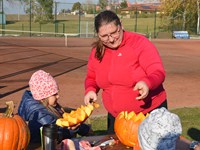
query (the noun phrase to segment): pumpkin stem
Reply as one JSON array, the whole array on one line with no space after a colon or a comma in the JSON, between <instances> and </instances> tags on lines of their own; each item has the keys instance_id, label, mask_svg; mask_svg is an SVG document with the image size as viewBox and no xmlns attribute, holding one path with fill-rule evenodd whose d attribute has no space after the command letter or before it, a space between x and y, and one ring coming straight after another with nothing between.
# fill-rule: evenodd
<instances>
[{"instance_id":1,"label":"pumpkin stem","mask_svg":"<svg viewBox=\"0 0 200 150\"><path fill-rule=\"evenodd\" d=\"M13 115L14 108L14 104L13 101L8 101L7 103L6 101L7 108L3 116L6 117L12 117Z\"/></svg>"}]
</instances>

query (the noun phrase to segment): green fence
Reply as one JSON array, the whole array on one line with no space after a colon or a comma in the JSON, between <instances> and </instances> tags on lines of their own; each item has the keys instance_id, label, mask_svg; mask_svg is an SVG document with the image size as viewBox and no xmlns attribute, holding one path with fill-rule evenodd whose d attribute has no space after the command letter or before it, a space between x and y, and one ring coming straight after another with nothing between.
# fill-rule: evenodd
<instances>
[{"instance_id":1,"label":"green fence","mask_svg":"<svg viewBox=\"0 0 200 150\"><path fill-rule=\"evenodd\" d=\"M98 13L96 5L92 4L81 4L81 8L76 11L71 11L74 4L72 3L66 3L54 2L52 10L53 14L53 20L47 23L45 22L35 22L34 19L33 13L36 13L33 8L34 8L33 3L30 3L26 5L17 1L13 1L11 4L6 1L5 0L3 5L1 1L1 11L5 14L6 18L6 24L0 24L0 34L3 36L49 36L62 37L66 34L74 36L90 38L95 36L94 27L94 16ZM166 28L163 28L159 15L157 11L149 13L139 13L139 11L127 12L129 13L120 12L120 10L113 10L117 12L119 17L121 18L124 29L129 31L138 32L144 34L153 38L156 38L159 32L170 32L171 29L166 30ZM12 8L17 10L15 13L10 13L8 8ZM26 10L29 9L28 13L21 12L20 10Z\"/></svg>"}]
</instances>

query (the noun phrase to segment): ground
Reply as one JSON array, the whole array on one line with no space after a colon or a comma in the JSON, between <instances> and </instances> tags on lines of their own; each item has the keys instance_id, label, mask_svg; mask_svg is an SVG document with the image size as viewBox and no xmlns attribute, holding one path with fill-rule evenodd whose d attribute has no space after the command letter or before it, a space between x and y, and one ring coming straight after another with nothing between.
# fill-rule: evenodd
<instances>
[{"instance_id":1,"label":"ground","mask_svg":"<svg viewBox=\"0 0 200 150\"><path fill-rule=\"evenodd\" d=\"M0 92L0 108L4 108L5 101L13 100L15 104L15 111L16 113L23 93L25 89L28 89L28 81L32 73L39 69L42 69L52 74L58 82L60 90L60 98L59 100L62 106L66 106L76 108L83 104L84 90L84 80L86 72L86 67L87 61L91 48L90 44L95 40L91 39L74 38L66 40L62 38L21 38L1 37L0 40ZM164 84L167 94L169 109L200 106L200 66L199 68L200 60L200 40L177 40L173 39L169 40L163 39L159 40L152 40L156 47L157 47L163 61L164 66L166 70L166 79ZM96 109L93 113L93 115L105 115L106 111L103 106L101 100L101 93L98 94L98 103L100 104L100 108Z\"/></svg>"}]
</instances>

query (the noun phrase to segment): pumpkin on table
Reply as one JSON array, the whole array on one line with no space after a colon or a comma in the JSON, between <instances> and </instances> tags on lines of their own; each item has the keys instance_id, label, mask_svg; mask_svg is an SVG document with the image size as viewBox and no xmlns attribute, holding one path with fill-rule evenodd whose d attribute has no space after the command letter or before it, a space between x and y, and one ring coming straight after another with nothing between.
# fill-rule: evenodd
<instances>
[{"instance_id":1,"label":"pumpkin on table","mask_svg":"<svg viewBox=\"0 0 200 150\"><path fill-rule=\"evenodd\" d=\"M129 147L134 147L134 150L140 150L138 140L138 128L140 124L146 117L143 113L139 113L137 116L133 111L129 113L126 111L121 111L123 112L119 113L115 120L114 127L115 132L117 136L121 143Z\"/></svg>"},{"instance_id":2,"label":"pumpkin on table","mask_svg":"<svg viewBox=\"0 0 200 150\"><path fill-rule=\"evenodd\" d=\"M7 108L6 112L0 114L0 150L26 150L30 140L30 131L25 121L18 115L13 115L14 105L15 104L11 101L7 102L6 101Z\"/></svg>"}]
</instances>

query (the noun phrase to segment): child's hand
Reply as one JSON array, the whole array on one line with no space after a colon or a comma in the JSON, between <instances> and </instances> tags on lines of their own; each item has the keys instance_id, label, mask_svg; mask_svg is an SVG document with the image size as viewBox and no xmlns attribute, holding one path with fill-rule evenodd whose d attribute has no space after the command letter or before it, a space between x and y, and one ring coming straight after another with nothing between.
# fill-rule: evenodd
<instances>
[{"instance_id":1,"label":"child's hand","mask_svg":"<svg viewBox=\"0 0 200 150\"><path fill-rule=\"evenodd\" d=\"M69 130L76 130L80 125L80 123L76 125L71 127L68 127Z\"/></svg>"}]
</instances>

